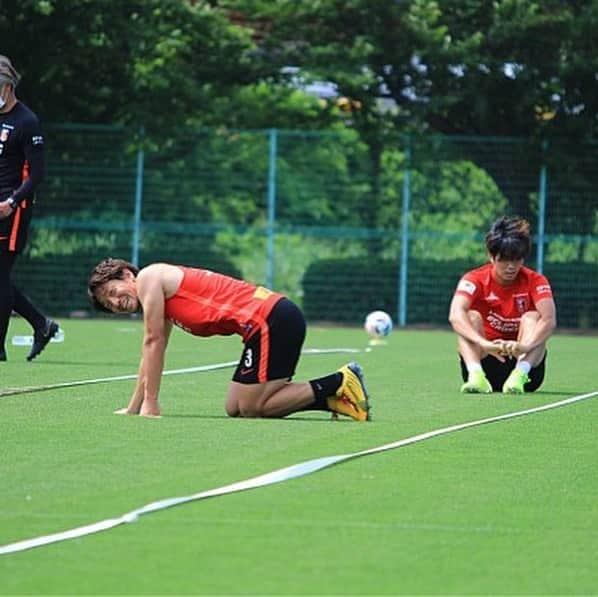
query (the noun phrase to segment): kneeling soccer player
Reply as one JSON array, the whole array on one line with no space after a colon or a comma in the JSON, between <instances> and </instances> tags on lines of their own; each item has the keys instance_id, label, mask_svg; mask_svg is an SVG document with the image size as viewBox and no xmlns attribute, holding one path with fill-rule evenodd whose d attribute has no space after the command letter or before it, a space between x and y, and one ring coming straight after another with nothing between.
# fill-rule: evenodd
<instances>
[{"instance_id":1,"label":"kneeling soccer player","mask_svg":"<svg viewBox=\"0 0 598 597\"><path fill-rule=\"evenodd\" d=\"M128 406L115 412L122 414L140 414L146 416L160 416L158 398L165 352L173 324L196 336L228 335L239 334L245 346L228 391L225 407L227 414L233 417L282 417L298 411L322 410L344 415L359 421L369 420L369 401L360 366L351 362L332 374L308 382L294 383L290 381L294 374L305 336L305 321L301 310L285 296L247 282L207 270L156 262L140 270L134 265L123 260L110 258L102 261L93 270L88 281L88 291L91 301L97 309L114 313L133 313L143 310L144 332L141 361L136 385Z\"/></svg>"},{"instance_id":2,"label":"kneeling soccer player","mask_svg":"<svg viewBox=\"0 0 598 597\"><path fill-rule=\"evenodd\" d=\"M516 217L502 217L495 222L485 237L490 263L466 273L459 282L451 303L449 319L457 336L463 382L460 391L468 393L489 393L495 391L514 394L535 391L544 380L546 356L546 342L556 327L556 310L550 285L545 276L522 265L530 249L530 227L526 220Z\"/></svg>"}]
</instances>

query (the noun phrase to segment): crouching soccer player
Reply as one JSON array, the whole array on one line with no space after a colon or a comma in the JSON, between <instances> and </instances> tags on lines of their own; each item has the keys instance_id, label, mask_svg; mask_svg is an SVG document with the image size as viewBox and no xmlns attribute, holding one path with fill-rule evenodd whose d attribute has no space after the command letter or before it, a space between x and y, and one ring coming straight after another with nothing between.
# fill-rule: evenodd
<instances>
[{"instance_id":1,"label":"crouching soccer player","mask_svg":"<svg viewBox=\"0 0 598 597\"><path fill-rule=\"evenodd\" d=\"M545 276L522 265L530 249L530 227L526 220L516 217L502 217L495 222L485 237L490 263L466 273L459 282L451 302L449 320L457 336L463 382L460 391L468 393L489 393L493 391L516 394L535 391L543 382L546 362L546 342L556 327L556 311L550 284Z\"/></svg>"},{"instance_id":2,"label":"crouching soccer player","mask_svg":"<svg viewBox=\"0 0 598 597\"><path fill-rule=\"evenodd\" d=\"M173 324L196 336L228 335L237 334L242 336L244 347L226 397L225 410L230 417L282 417L299 411L322 410L348 416L359 421L369 420L369 401L360 366L351 362L332 374L307 382L291 383L307 330L303 314L295 304L283 295L212 271L163 263L155 263L141 269L123 260L109 258L99 263L92 271L88 285L89 298L97 309L114 313L133 313L143 310L144 334L141 360L135 389L127 407L115 412L122 414L138 414L148 416L159 416L160 410L158 399L165 352Z\"/></svg>"}]
</instances>

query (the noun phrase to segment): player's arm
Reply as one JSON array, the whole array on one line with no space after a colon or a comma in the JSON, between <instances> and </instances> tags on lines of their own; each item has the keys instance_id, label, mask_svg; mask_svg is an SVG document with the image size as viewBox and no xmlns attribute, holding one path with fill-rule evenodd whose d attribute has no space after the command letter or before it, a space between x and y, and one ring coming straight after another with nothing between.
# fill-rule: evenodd
<instances>
[{"instance_id":1,"label":"player's arm","mask_svg":"<svg viewBox=\"0 0 598 597\"><path fill-rule=\"evenodd\" d=\"M451 302L449 313L449 321L454 331L459 335L469 341L480 345L484 342L486 342L486 338L479 333L472 324L469 318L468 313L472 304L469 298L459 294L455 294Z\"/></svg>"},{"instance_id":2,"label":"player's arm","mask_svg":"<svg viewBox=\"0 0 598 597\"><path fill-rule=\"evenodd\" d=\"M13 192L11 196L14 201L19 204L25 199L34 195L37 188L44 178L45 173L45 169L43 152L39 150L34 151L30 150L26 155L28 167L28 175L23 181L21 185Z\"/></svg>"},{"instance_id":3,"label":"player's arm","mask_svg":"<svg viewBox=\"0 0 598 597\"><path fill-rule=\"evenodd\" d=\"M131 398L127 407L114 412L117 414L139 414L143 400L144 395L143 356L140 361L140 362L136 384Z\"/></svg>"},{"instance_id":4,"label":"player's arm","mask_svg":"<svg viewBox=\"0 0 598 597\"><path fill-rule=\"evenodd\" d=\"M477 345L488 354L492 354L501 361L505 360L502 354L502 346L485 338L472 324L468 314L472 303L470 298L461 294L455 294L451 302L449 313L449 321L453 329L459 336L472 343Z\"/></svg>"},{"instance_id":5,"label":"player's arm","mask_svg":"<svg viewBox=\"0 0 598 597\"><path fill-rule=\"evenodd\" d=\"M531 338L524 344L520 342L515 342L509 347L511 356L518 357L528 353L539 346L545 343L555 330L556 326L556 307L553 298L549 297L539 300L536 304L536 309L539 315L539 319L534 328Z\"/></svg>"},{"instance_id":6,"label":"player's arm","mask_svg":"<svg viewBox=\"0 0 598 597\"><path fill-rule=\"evenodd\" d=\"M22 184L12 192L12 197L17 204L20 204L24 199L32 197L45 176L44 147L44 139L37 119L34 121L27 122L21 134L21 141L27 167L27 176L23 177Z\"/></svg>"},{"instance_id":7,"label":"player's arm","mask_svg":"<svg viewBox=\"0 0 598 597\"><path fill-rule=\"evenodd\" d=\"M30 122L26 124L21 134L21 143L27 166L28 175L24 177L21 185L10 194L5 200L0 202L0 220L7 218L19 207L23 200L34 195L36 189L43 179L45 174L45 169L43 149L43 137L37 120L34 122Z\"/></svg>"},{"instance_id":8,"label":"player's arm","mask_svg":"<svg viewBox=\"0 0 598 597\"><path fill-rule=\"evenodd\" d=\"M116 414L139 414L144 399L145 391L145 377L144 360L142 355L140 362L136 384L131 398L127 407L115 411ZM168 320L164 320L164 333L167 345L172 329L172 323Z\"/></svg>"},{"instance_id":9,"label":"player's arm","mask_svg":"<svg viewBox=\"0 0 598 597\"><path fill-rule=\"evenodd\" d=\"M160 414L158 399L161 380L164 364L164 356L170 333L171 325L164 319L164 311L165 295L160 267L150 267L139 273L137 280L137 290L144 314L144 336L142 348L142 361L138 383L143 386L143 399L140 410L140 415L156 416Z\"/></svg>"}]
</instances>

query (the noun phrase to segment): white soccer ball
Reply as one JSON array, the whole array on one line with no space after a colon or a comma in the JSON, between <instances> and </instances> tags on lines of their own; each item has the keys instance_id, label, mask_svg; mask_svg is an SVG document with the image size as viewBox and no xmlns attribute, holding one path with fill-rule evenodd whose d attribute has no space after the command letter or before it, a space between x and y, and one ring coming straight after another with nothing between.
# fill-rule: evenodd
<instances>
[{"instance_id":1,"label":"white soccer ball","mask_svg":"<svg viewBox=\"0 0 598 597\"><path fill-rule=\"evenodd\" d=\"M364 327L365 331L373 338L381 338L389 335L392 330L393 324L392 320L389 314L383 311L377 310L368 314L365 320Z\"/></svg>"}]
</instances>

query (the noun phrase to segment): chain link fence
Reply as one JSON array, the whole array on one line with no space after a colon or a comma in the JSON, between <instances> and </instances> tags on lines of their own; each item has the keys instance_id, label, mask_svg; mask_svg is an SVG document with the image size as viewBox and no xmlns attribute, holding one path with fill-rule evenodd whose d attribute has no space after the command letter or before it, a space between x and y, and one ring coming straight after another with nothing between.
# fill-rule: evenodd
<instances>
[{"instance_id":1,"label":"chain link fence","mask_svg":"<svg viewBox=\"0 0 598 597\"><path fill-rule=\"evenodd\" d=\"M176 141L144 138L143 132L100 126L62 125L46 127L47 177L39 194L28 247L15 268L15 280L48 313L62 316L89 312L85 284L90 268L105 256L119 256L142 266L155 261L195 265L229 273L283 291L303 306L308 319L358 324L371 309L386 309L400 325L417 324L445 325L452 292L460 274L487 261L482 239L494 218L515 212L530 219L534 233L534 247L527 264L545 273L553 283L561 327L598 328L598 145L570 146L566 141L539 146L524 139L469 137L399 137L380 147L366 147L354 131L330 132L268 130L236 131L215 129L191 131Z\"/></svg>"}]
</instances>

